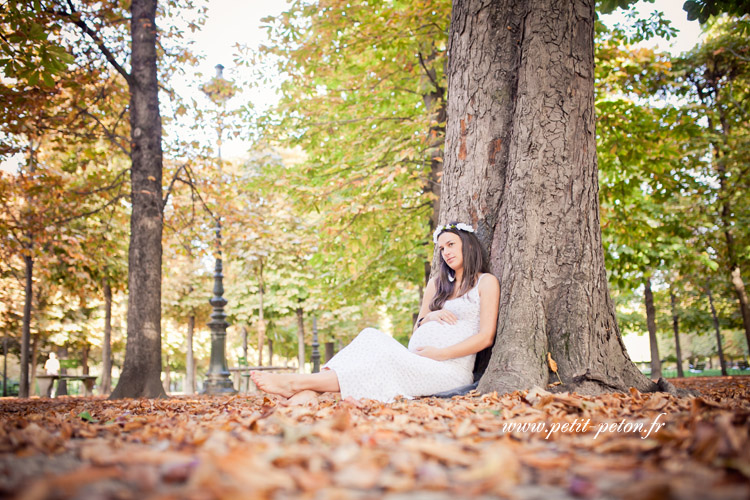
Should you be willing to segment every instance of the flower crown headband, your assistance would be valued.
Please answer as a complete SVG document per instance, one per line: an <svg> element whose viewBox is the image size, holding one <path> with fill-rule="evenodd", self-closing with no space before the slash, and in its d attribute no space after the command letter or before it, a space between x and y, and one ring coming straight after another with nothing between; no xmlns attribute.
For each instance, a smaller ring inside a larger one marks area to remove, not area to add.
<svg viewBox="0 0 750 500"><path fill-rule="evenodd" d="M433 234L433 238L434 244L437 244L438 238L440 234L446 230L451 229L455 229L463 231L470 233L474 233L475 232L472 226L462 223L456 224L449 224L440 226L435 230Z"/></svg>

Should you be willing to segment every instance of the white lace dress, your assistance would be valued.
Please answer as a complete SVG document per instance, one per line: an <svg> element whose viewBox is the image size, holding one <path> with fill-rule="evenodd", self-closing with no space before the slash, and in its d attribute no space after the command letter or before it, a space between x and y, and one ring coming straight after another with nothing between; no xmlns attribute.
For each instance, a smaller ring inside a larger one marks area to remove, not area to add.
<svg viewBox="0 0 750 500"><path fill-rule="evenodd" d="M414 332L407 348L388 335L374 328L366 328L348 345L333 357L324 367L336 371L342 398L351 397L357 399L364 398L390 402L400 395L409 398L431 395L473 383L472 372L475 358L475 354L443 361L437 361L419 355L414 352L417 347L430 346L441 348L456 344L479 332L480 316L480 304L478 288L481 275L475 287L463 296L446 301L443 308L454 313L458 319L455 325L443 324L436 321L426 322Z"/></svg>

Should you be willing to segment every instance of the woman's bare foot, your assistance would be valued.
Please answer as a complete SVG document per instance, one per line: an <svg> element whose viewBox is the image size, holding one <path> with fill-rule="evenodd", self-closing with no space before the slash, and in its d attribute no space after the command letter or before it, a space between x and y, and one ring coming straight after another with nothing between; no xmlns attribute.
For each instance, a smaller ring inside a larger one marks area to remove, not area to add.
<svg viewBox="0 0 750 500"><path fill-rule="evenodd" d="M279 395L283 397L288 398L296 394L295 390L292 387L292 378L295 375L284 374L268 373L256 371L251 371L249 375L258 388L265 392Z"/></svg>
<svg viewBox="0 0 750 500"><path fill-rule="evenodd" d="M283 406L304 405L312 401L317 402L319 394L315 391L311 390L305 390L295 394L283 403Z"/></svg>

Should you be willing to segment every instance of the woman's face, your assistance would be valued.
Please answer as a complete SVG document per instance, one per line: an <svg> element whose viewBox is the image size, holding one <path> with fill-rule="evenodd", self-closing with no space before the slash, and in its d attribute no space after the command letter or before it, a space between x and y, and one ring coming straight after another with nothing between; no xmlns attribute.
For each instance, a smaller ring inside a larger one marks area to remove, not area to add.
<svg viewBox="0 0 750 500"><path fill-rule="evenodd" d="M450 232L443 232L438 238L438 246L441 256L448 266L455 271L463 268L462 240L457 234Z"/></svg>

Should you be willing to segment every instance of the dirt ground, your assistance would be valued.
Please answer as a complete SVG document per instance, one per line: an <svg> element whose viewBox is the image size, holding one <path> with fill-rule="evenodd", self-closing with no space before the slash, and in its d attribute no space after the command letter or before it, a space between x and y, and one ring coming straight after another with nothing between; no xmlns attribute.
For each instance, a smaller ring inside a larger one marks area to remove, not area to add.
<svg viewBox="0 0 750 500"><path fill-rule="evenodd" d="M750 376L671 379L676 386L700 390L701 397L679 398L662 393L644 394L637 392L591 397L535 389L504 395L473 395L447 400L430 398L392 403L341 401L326 395L316 404L283 408L272 398L255 395L108 401L101 398L0 399L0 496L23 499L289 499L411 499L498 498L521 499L750 499Z"/></svg>

